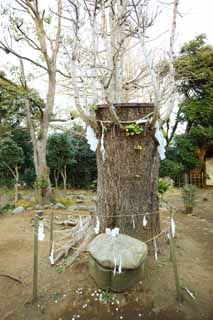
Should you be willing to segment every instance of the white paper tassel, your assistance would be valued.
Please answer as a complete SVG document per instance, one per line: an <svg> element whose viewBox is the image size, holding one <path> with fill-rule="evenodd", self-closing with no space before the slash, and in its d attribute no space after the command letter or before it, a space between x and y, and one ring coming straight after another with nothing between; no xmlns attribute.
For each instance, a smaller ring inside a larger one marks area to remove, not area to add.
<svg viewBox="0 0 213 320"><path fill-rule="evenodd" d="M95 234L99 234L100 230L100 221L98 215L96 218L96 225L94 229L95 233Z"/></svg>
<svg viewBox="0 0 213 320"><path fill-rule="evenodd" d="M53 240L51 248L51 252L49 258L51 265L54 265L54 242Z"/></svg>
<svg viewBox="0 0 213 320"><path fill-rule="evenodd" d="M86 134L86 138L89 145L90 145L90 149L95 152L97 148L98 143L98 139L96 137L94 130L89 126L87 126Z"/></svg>
<svg viewBox="0 0 213 320"><path fill-rule="evenodd" d="M118 273L121 274L122 272L122 258L120 254L119 259L120 257L119 264Z"/></svg>
<svg viewBox="0 0 213 320"><path fill-rule="evenodd" d="M160 155L160 159L163 160L165 159L166 146L166 142L159 124L159 122L156 122L155 129L156 129L155 133L155 137L157 140L159 144L158 149L157 147L158 151L159 155Z"/></svg>
<svg viewBox="0 0 213 320"><path fill-rule="evenodd" d="M83 226L82 217L81 216L79 217L80 221L79 219L80 227L80 231L83 231Z"/></svg>
<svg viewBox="0 0 213 320"><path fill-rule="evenodd" d="M112 236L111 235L111 229L110 228L106 228L105 231L106 235Z"/></svg>
<svg viewBox="0 0 213 320"><path fill-rule="evenodd" d="M143 225L145 228L148 222L146 218L146 214L145 212L143 219Z"/></svg>
<svg viewBox="0 0 213 320"><path fill-rule="evenodd" d="M193 300L197 300L196 299L193 293L186 287L185 288L188 293L192 298Z"/></svg>
<svg viewBox="0 0 213 320"><path fill-rule="evenodd" d="M157 246L156 240L155 237L153 242L154 242L155 258L156 262L158 259Z"/></svg>
<svg viewBox="0 0 213 320"><path fill-rule="evenodd" d="M171 232L174 239L175 236L176 226L173 218L171 218Z"/></svg>
<svg viewBox="0 0 213 320"><path fill-rule="evenodd" d="M38 230L38 239L39 241L43 241L45 237L44 229L44 225L43 221L39 221Z"/></svg>
<svg viewBox="0 0 213 320"><path fill-rule="evenodd" d="M135 231L135 223L134 216L132 214L132 220L133 228Z"/></svg>
<svg viewBox="0 0 213 320"><path fill-rule="evenodd" d="M101 141L101 145L100 150L102 154L103 163L105 160L105 154L104 139L104 126L102 122L101 123L102 130Z"/></svg>
<svg viewBox="0 0 213 320"><path fill-rule="evenodd" d="M116 267L117 269L116 265L117 261L116 263L116 257L114 255L114 267L113 274L115 277L116 273Z"/></svg>

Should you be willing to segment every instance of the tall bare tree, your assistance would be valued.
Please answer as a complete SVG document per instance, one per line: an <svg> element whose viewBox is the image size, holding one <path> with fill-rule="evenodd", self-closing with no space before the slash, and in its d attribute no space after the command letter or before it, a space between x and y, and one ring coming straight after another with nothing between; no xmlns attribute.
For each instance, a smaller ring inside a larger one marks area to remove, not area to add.
<svg viewBox="0 0 213 320"><path fill-rule="evenodd" d="M57 5L57 17L54 15L55 21L51 21L52 17L42 8L42 1L34 0L14 0L13 6L15 2L15 7L9 17L10 21L7 36L3 32L0 42L0 47L6 54L10 54L18 58L20 62L21 72L21 83L26 91L25 100L25 108L27 123L30 131L34 154L34 161L37 179L36 181L40 194L42 202L46 203L50 189L47 164L46 161L46 148L48 136L48 132L49 124L52 118L56 91L57 60L61 43L61 26L62 0L58 0L55 2ZM26 73L32 72L33 67L37 68L36 72L42 73L47 83L46 89L44 85L45 104L36 111L36 116L32 114L32 107L30 101L30 89L27 83L27 77ZM26 63L27 67L23 68Z"/></svg>

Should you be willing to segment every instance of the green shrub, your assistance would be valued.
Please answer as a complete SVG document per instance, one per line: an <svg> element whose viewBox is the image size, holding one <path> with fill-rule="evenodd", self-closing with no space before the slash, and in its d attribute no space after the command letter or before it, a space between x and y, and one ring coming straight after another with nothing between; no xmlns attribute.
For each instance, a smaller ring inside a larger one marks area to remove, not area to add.
<svg viewBox="0 0 213 320"><path fill-rule="evenodd" d="M184 168L182 164L177 162L173 160L168 159L164 159L166 160L161 161L160 166L160 177L164 177L168 176L172 178L173 179L175 179L179 177L183 174L184 170Z"/></svg>
<svg viewBox="0 0 213 320"><path fill-rule="evenodd" d="M189 185L185 185L182 189L182 196L185 208L185 212L187 213L191 213L192 212L195 205L195 201L197 189L195 186L188 184Z"/></svg>
<svg viewBox="0 0 213 320"><path fill-rule="evenodd" d="M159 179L158 182L158 192L161 196L162 195L169 189L170 185L170 184L162 179Z"/></svg>
<svg viewBox="0 0 213 320"><path fill-rule="evenodd" d="M16 203L16 207L22 206L23 207L26 209L30 207L34 207L37 203L38 205L38 201L34 198L33 198L29 200L21 199L19 199Z"/></svg>
<svg viewBox="0 0 213 320"><path fill-rule="evenodd" d="M62 204L66 207L68 207L72 205L73 203L73 202L72 198L68 197L57 197L56 199L55 197L55 201L56 203L60 203Z"/></svg>
<svg viewBox="0 0 213 320"><path fill-rule="evenodd" d="M12 203L7 203L3 205L0 210L1 213L7 212L13 210L15 207L16 206Z"/></svg>

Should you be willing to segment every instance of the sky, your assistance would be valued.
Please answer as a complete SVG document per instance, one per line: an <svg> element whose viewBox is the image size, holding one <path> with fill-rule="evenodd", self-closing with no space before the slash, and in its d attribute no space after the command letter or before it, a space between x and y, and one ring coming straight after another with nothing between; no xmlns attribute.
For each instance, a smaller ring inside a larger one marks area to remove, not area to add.
<svg viewBox="0 0 213 320"><path fill-rule="evenodd" d="M198 34L202 33L206 33L208 37L209 42L213 45L213 31L212 33L213 25L212 13L213 11L213 0L180 0L180 13L184 15L183 18L178 18L177 33L177 41L181 43L188 41Z"/></svg>
<svg viewBox="0 0 213 320"><path fill-rule="evenodd" d="M177 20L177 24L175 44L175 51L178 52L180 48L184 43L189 41L194 38L197 34L203 33L207 34L208 43L213 44L213 34L212 29L213 25L212 21L213 4L213 0L179 0L179 5L178 10L180 14L178 15ZM169 39L171 27L172 15L172 5L169 6L165 4L172 3L172 0L151 0L152 7L160 6L161 12L156 21L152 33L156 36L161 34L165 34L157 40L153 45L161 48L167 50L169 43Z"/></svg>
<svg viewBox="0 0 213 320"><path fill-rule="evenodd" d="M213 7L213 0L180 0L179 9L180 14L177 20L177 30L175 46L175 51L178 52L181 46L186 42L192 39L197 35L201 33L207 33L208 43L213 44L213 36L212 27L213 21L212 17ZM164 5L172 2L172 0L152 0L150 1L156 5L160 5L162 12L158 19L154 28L154 35L157 36L167 30L164 36L160 37L156 42L153 42L152 46L156 46L161 48L167 51L169 44L169 36L170 34L168 30L171 28L172 10L172 6ZM3 56L0 60L0 70L4 70L6 59L9 60L8 62L12 61L12 55L5 55L0 51L0 57ZM63 103L64 98L58 96L56 104L60 110L63 104L67 104L67 102ZM40 3L46 6L50 6L56 1L52 0L40 0ZM11 3L11 0L0 0L0 4Z"/></svg>

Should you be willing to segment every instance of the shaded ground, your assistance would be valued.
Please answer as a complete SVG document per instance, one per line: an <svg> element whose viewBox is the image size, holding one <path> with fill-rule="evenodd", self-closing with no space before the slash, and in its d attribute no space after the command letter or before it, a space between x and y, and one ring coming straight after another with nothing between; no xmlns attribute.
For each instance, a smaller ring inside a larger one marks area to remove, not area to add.
<svg viewBox="0 0 213 320"><path fill-rule="evenodd" d="M169 247L163 235L158 242L159 258L156 263L153 254L153 249L151 243L144 279L136 288L124 294L116 295L109 295L107 301L112 301L105 304L99 301L100 294L93 281L89 276L87 270L87 255L83 254L75 264L61 273L59 269L50 266L48 259L49 249L48 230L46 230L47 236L45 241L39 243L39 301L35 304L31 304L32 288L33 234L32 219L34 212L28 211L16 216L7 215L0 218L0 273L8 273L22 280L23 286L8 278L0 277L0 320L7 320L66 320L83 319L88 320L99 319L103 320L114 319L162 319L213 320L213 196L213 190L200 191L198 200L193 215L186 215L180 212L183 209L180 192L172 189L165 197L169 203L176 206L177 210L175 217L177 228L177 253L178 265L182 286L187 288L196 296L195 301L183 289L185 301L179 308L176 304L174 278L172 266L169 260ZM166 228L169 222L168 212L161 212L162 229ZM48 219L49 212L45 210L45 215Z"/></svg>

